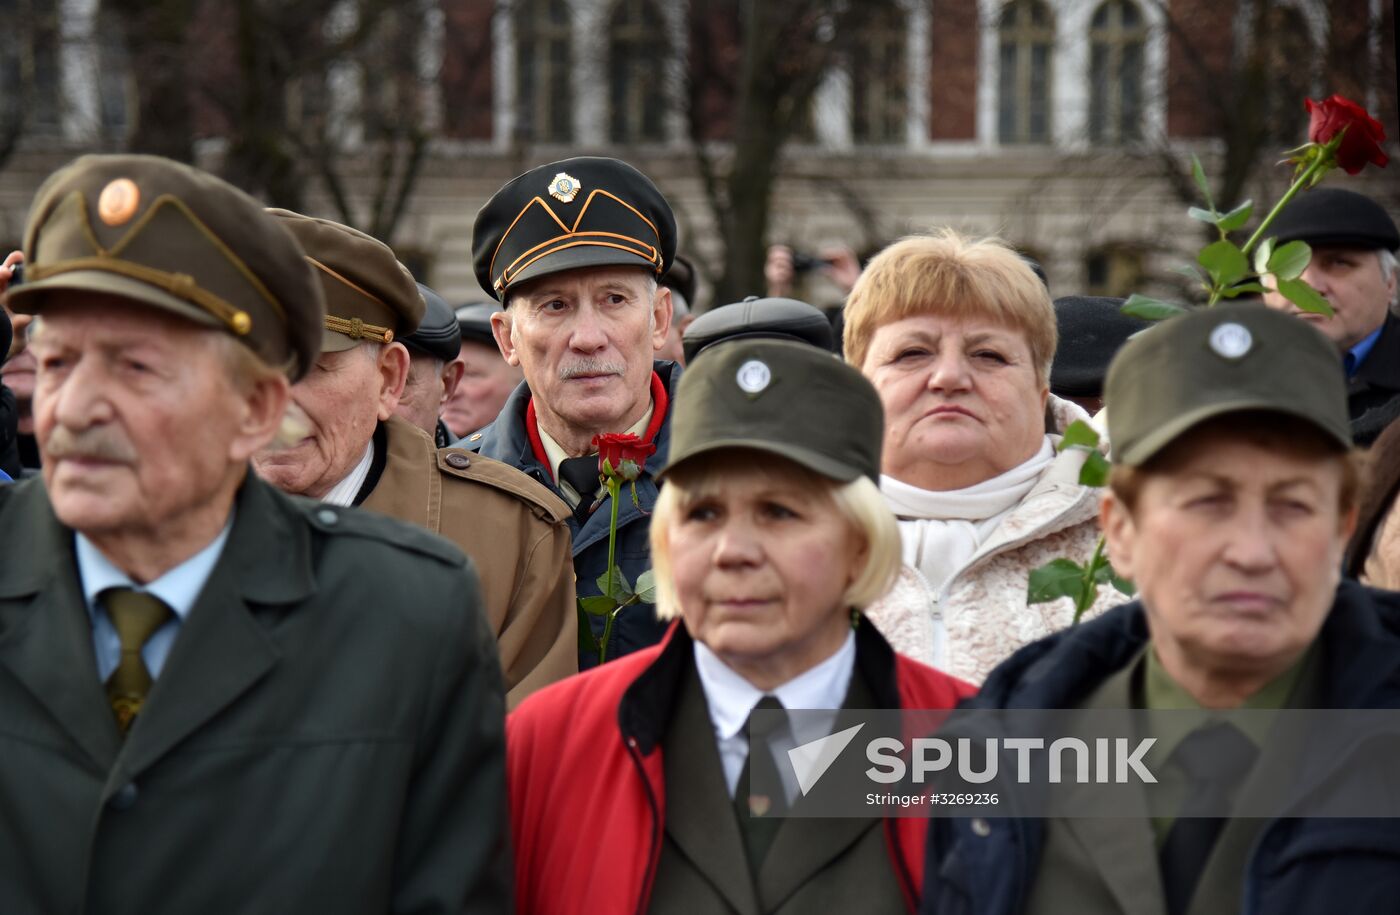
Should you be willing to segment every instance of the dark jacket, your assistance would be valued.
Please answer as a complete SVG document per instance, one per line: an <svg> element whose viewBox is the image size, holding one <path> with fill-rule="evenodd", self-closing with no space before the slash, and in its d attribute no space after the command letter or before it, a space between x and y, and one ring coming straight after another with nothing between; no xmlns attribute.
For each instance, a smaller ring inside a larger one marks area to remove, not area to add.
<svg viewBox="0 0 1400 915"><path fill-rule="evenodd" d="M180 630L140 715L123 741L97 675L90 627L73 556L73 533L57 521L40 480L0 487L0 811L0 909L8 915L327 912L372 915L510 911L509 851L506 839L502 684L493 637L475 603L479 588L471 565L454 546L409 524L287 497L250 474L237 495L235 521L223 552Z"/></svg>
<svg viewBox="0 0 1400 915"><path fill-rule="evenodd" d="M667 804L662 747L684 677L693 661L693 642L682 625L676 623L664 643L543 689L526 699L508 719L508 772L519 913L620 915L647 911L662 846ZM870 685L878 708L948 709L973 690L968 684L895 653L872 625L860 625L856 631L856 668ZM889 818L883 822L892 866L911 907L919 885L925 822L917 818Z"/></svg>
<svg viewBox="0 0 1400 915"><path fill-rule="evenodd" d="M1400 318L1388 314L1376 343L1356 372L1348 381L1348 408L1355 445L1368 447L1390 423L1400 417Z"/></svg>
<svg viewBox="0 0 1400 915"><path fill-rule="evenodd" d="M649 539L649 516L659 492L653 475L666 461L671 425L669 411L655 437L656 453L647 459L645 471L635 484L639 505L634 505L629 487L623 489L619 508L616 562L631 584L650 566ZM524 382L515 389L493 423L455 444L518 468L563 498L547 466L542 466L532 449L525 418L531 392ZM584 524L570 517L577 596L581 598L602 594L596 580L607 571L610 506L605 498ZM616 618L607 653L610 660L657 643L664 636L666 624L656 619L654 605L640 603L626 607ZM655 361L654 369L673 399L682 368L677 363ZM602 636L605 621L600 616L588 616L596 639ZM580 669L596 665L597 658L591 651L583 651L579 659Z"/></svg>
<svg viewBox="0 0 1400 915"><path fill-rule="evenodd" d="M1327 915L1338 912L1392 910L1400 893L1400 825L1393 820L1277 818L1266 823L1250 855L1241 912L1256 915L1280 912ZM934 817L929 823L923 915L1008 915L1023 912L1039 867L1044 841L1044 821L1031 818L979 819ZM1132 661L1149 639L1142 603L1133 601L1085 623L1025 646L994 670L965 708L1010 709L1073 708L1111 675ZM1344 582L1318 638L1325 708L1400 708L1400 596ZM1348 759L1333 747L1319 747L1314 785L1345 774Z"/></svg>

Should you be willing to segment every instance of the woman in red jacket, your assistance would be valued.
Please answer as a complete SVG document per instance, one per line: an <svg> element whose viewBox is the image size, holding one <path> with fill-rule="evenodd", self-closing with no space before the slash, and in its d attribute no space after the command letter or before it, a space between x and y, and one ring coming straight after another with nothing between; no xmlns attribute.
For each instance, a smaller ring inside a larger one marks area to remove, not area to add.
<svg viewBox="0 0 1400 915"><path fill-rule="evenodd" d="M816 348L794 342L746 339L715 346L688 368L676 393L670 459L650 526L660 615L681 618L662 644L541 690L508 718L508 771L515 851L518 912L541 913L908 911L915 907L923 873L923 819L787 818L776 814L802 802L790 765L757 740L750 761L749 714L759 708L752 726L789 721L778 709L946 709L972 691L966 684L894 653L872 625L853 625L854 611L884 593L899 565L897 526L877 490L883 422L877 393L857 371ZM781 726L771 742L789 748L799 741Z"/></svg>

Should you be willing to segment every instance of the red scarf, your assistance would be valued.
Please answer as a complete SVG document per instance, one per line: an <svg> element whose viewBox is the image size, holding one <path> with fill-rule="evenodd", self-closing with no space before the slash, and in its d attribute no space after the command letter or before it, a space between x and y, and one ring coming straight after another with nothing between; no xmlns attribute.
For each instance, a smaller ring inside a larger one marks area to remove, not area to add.
<svg viewBox="0 0 1400 915"><path fill-rule="evenodd" d="M658 432L665 418L669 402L666 387L655 370L651 377L650 393L653 404L653 415L643 437L644 442L651 443ZM533 452L540 465L554 473L551 463L546 453L538 427L533 395L528 403L525 419L526 430L529 437Z"/></svg>

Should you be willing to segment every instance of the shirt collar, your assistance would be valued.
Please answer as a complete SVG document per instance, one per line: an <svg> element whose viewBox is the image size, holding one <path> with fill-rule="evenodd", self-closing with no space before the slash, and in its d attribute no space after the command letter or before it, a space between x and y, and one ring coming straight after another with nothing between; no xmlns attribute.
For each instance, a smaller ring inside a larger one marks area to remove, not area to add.
<svg viewBox="0 0 1400 915"><path fill-rule="evenodd" d="M855 632L850 631L838 651L829 658L769 692L758 689L727 665L707 646L697 640L694 645L696 667L706 698L711 719L719 739L730 739L742 730L755 706L766 695L774 695L786 709L840 709L848 692L855 662Z"/></svg>
<svg viewBox="0 0 1400 915"><path fill-rule="evenodd" d="M229 537L235 517L232 509L225 526L209 544L192 556L144 586L139 585L117 567L89 540L82 533L75 533L75 557L90 619L95 611L98 595L112 587L130 588L152 594L168 605L181 621L185 620L213 570Z"/></svg>
<svg viewBox="0 0 1400 915"><path fill-rule="evenodd" d="M1343 359L1345 372L1348 377L1352 377L1359 369L1375 345L1382 332L1384 325L1382 325L1347 351Z"/></svg>
<svg viewBox="0 0 1400 915"><path fill-rule="evenodd" d="M320 500L324 503L344 507L351 507L372 466L374 454L374 443L372 437L361 459L348 475L328 491Z"/></svg>
<svg viewBox="0 0 1400 915"><path fill-rule="evenodd" d="M572 487L559 478L559 465L570 456L563 448L541 425L538 431L549 465L551 476L557 481L561 491L573 492ZM652 400L643 416L624 433L641 437L645 434L653 417L655 409L655 401ZM581 499L582 494L573 493Z"/></svg>

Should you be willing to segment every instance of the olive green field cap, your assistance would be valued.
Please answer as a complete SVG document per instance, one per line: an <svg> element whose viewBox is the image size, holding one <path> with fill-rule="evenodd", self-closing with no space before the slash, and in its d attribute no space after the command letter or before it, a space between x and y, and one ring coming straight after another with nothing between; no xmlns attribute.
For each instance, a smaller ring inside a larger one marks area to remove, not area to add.
<svg viewBox="0 0 1400 915"><path fill-rule="evenodd" d="M385 243L351 227L330 220L310 217L283 209L269 209L294 235L321 281L327 309L320 352L341 352L366 342L388 343L414 332L422 321L426 306L415 279Z"/></svg>
<svg viewBox="0 0 1400 915"><path fill-rule="evenodd" d="M883 410L877 391L860 372L834 355L802 342L747 337L707 347L683 372L672 406L672 435L664 475L692 458L722 449L749 448L781 456L838 482L850 482L863 475L878 483L883 432Z"/></svg>
<svg viewBox="0 0 1400 915"><path fill-rule="evenodd" d="M37 193L24 232L25 281L8 291L7 302L17 312L40 315L59 292L65 302L83 294L104 293L178 315L205 326L225 331L295 381L305 373L319 354L325 307L320 286L294 237L253 198L211 174L172 160L148 155L93 155L81 157L48 177Z"/></svg>
<svg viewBox="0 0 1400 915"><path fill-rule="evenodd" d="M1116 463L1139 467L1198 424L1229 413L1263 411L1288 415L1312 424L1344 450L1351 448L1345 375L1335 345L1307 322L1260 304L1237 304L1202 310L1172 318L1134 336L1118 351L1107 372L1105 395L1113 457Z"/></svg>

